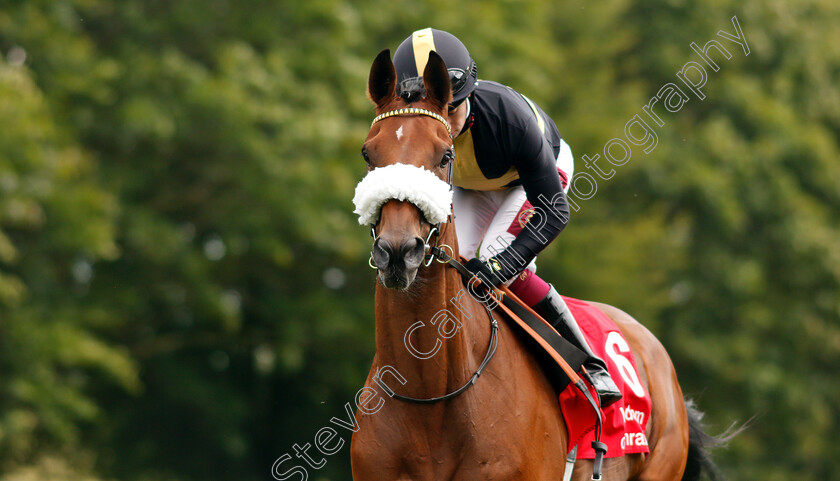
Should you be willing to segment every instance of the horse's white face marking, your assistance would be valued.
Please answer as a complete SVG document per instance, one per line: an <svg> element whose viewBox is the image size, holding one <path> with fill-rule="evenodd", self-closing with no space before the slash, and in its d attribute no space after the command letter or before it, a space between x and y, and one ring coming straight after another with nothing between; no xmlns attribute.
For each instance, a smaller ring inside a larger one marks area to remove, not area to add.
<svg viewBox="0 0 840 481"><path fill-rule="evenodd" d="M403 136L403 127L402 125L395 131L397 140L401 140L401 139Z"/></svg>

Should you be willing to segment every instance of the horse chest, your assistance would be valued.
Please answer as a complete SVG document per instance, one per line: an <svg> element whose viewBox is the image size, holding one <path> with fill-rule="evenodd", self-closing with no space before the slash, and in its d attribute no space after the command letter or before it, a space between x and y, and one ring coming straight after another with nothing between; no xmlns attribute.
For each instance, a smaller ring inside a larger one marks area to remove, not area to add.
<svg viewBox="0 0 840 481"><path fill-rule="evenodd" d="M360 476L355 479L394 479L420 481L493 479L497 480L542 479L538 476L532 477L534 461L532 433L510 428L521 425L521 413L493 410L484 405L472 405L466 403L444 413L390 417L384 411L385 416L367 419L370 423L359 432L370 441L364 457L374 462L366 463L367 476Z"/></svg>

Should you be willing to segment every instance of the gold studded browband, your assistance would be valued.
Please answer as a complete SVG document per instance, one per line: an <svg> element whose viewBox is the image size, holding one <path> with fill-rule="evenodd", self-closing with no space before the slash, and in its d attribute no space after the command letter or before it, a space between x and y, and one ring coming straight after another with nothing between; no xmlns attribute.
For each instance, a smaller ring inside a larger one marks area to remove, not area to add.
<svg viewBox="0 0 840 481"><path fill-rule="evenodd" d="M442 116L434 112L425 109L409 107L410 108L403 108L390 111L381 114L375 117L370 125L372 126L379 121L391 117L405 115L424 115L435 119L444 124L450 137L452 136L451 126Z"/></svg>

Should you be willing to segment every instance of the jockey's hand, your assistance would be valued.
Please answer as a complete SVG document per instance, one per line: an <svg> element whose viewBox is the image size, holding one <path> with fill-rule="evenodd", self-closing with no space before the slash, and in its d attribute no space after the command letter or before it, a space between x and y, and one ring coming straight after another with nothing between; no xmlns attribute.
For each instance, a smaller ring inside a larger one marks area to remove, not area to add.
<svg viewBox="0 0 840 481"><path fill-rule="evenodd" d="M493 256L486 261L482 261L476 258L470 259L465 265L466 268L480 279L485 284L496 288L514 276L515 274L508 276L505 272L504 266L497 260Z"/></svg>

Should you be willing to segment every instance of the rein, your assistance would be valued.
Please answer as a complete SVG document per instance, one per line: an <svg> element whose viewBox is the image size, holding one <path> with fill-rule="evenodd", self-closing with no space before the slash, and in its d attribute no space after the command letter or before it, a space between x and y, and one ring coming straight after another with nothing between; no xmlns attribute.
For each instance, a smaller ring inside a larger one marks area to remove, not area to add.
<svg viewBox="0 0 840 481"><path fill-rule="evenodd" d="M482 372L496 353L498 345L498 333L499 325L493 314L492 310L485 304L483 304L489 315L491 327L491 334L487 350L483 359L478 368L467 382L459 388L445 395L429 398L415 398L398 394L389 387L377 379L377 383L389 396L405 402L421 404L431 404L457 397L475 384ZM445 244L438 245L437 241L433 247L428 243L434 234L438 234L438 241L442 235L439 225L432 227L425 241L426 261L423 265L429 267L434 260L453 267L465 278L469 278L473 276L463 265L452 257L452 248ZM371 234L376 240L375 227L371 224ZM376 268L372 263L372 259L368 261L372 268ZM445 252L448 248L449 253Z"/></svg>
<svg viewBox="0 0 840 481"><path fill-rule="evenodd" d="M598 481L602 480L602 465L604 456L607 452L607 445L601 442L601 437L603 433L603 422L600 401L597 395L593 396L582 379L578 378L573 371L567 374L574 385L583 395L593 409L596 415L595 439L591 444L596 454L593 464L593 472L591 480ZM379 383L391 396L404 401L419 403L432 403L454 397L466 390L474 383L497 349L493 344L496 339L498 324L487 304L482 303L490 316L492 329L491 338L492 354L489 349L484 361L468 383L452 393L437 398L423 399L418 399L397 395L381 382ZM461 263L446 253L443 249L446 245L431 247L427 245L433 257L438 257L438 262L444 263L456 269L464 279L470 279L475 276ZM527 309L522 312L511 312L511 308L518 305L510 302L511 292L504 287L498 297L507 301L497 303L511 317L518 317L523 320L529 317ZM582 374L586 377L590 385L594 383L584 369ZM491 295L493 295L491 287L487 287Z"/></svg>
<svg viewBox="0 0 840 481"><path fill-rule="evenodd" d="M487 350L483 359L478 368L467 382L456 390L441 396L429 398L416 398L397 394L389 387L377 379L377 383L389 396L402 401L420 404L431 404L456 397L464 392L475 383L496 352L498 345L498 334L499 325L493 314L492 310L485 304L483 304L489 315L491 327L491 334ZM425 241L426 261L423 265L428 268L434 260L453 267L465 278L469 278L473 276L463 265L452 257L453 250L449 245L436 242L434 246L430 246L429 242L434 234L438 235L438 242L443 233L438 225L432 227ZM374 226L371 224L371 235L376 238ZM372 263L372 259L368 261L372 268L376 268ZM449 225L451 221L445 223ZM445 252L448 248L449 253Z"/></svg>
<svg viewBox="0 0 840 481"><path fill-rule="evenodd" d="M497 334L499 327L498 322L494 317L492 312L486 305L485 307L491 319L491 335L487 351L483 360L478 368L467 382L459 388L447 394L438 397L426 398L415 398L398 394L391 389L378 378L376 380L377 384L391 397L395 398L402 401L420 404L431 404L456 397L474 385L476 381L495 354L498 346L498 339Z"/></svg>

